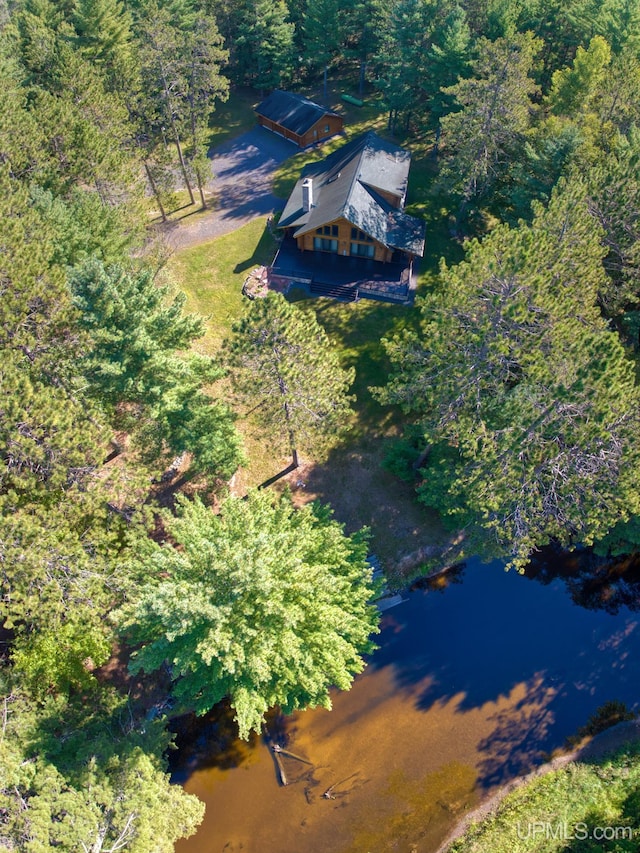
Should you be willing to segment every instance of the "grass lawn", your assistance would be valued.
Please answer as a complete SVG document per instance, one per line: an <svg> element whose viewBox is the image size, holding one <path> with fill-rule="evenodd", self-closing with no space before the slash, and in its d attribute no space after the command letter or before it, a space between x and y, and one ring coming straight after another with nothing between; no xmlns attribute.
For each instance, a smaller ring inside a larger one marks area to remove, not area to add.
<svg viewBox="0 0 640 853"><path fill-rule="evenodd" d="M257 123L254 108L261 100L255 90L244 88L236 88L231 92L227 102L218 105L211 118L209 126L210 132L208 143L210 148L218 146L251 129Z"/></svg>
<svg viewBox="0 0 640 853"><path fill-rule="evenodd" d="M268 263L272 260L276 245L266 226L266 217L260 217L235 231L208 242L177 252L168 263L168 272L187 295L187 309L200 314L207 319L207 334L197 344L198 350L211 354L217 350L233 324L239 317L247 300L242 296L241 289L248 272L255 266Z"/></svg>

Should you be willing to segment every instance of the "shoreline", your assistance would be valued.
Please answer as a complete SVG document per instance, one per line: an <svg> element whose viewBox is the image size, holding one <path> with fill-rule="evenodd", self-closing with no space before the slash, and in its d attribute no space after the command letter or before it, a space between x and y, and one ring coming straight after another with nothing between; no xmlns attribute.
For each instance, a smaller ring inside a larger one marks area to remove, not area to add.
<svg viewBox="0 0 640 853"><path fill-rule="evenodd" d="M461 838L473 823L478 823L496 813L505 798L515 790L529 783L535 779L574 763L591 761L602 758L619 750L626 744L640 739L640 718L632 721L623 721L590 738L586 743L570 752L559 755L525 775L516 778L502 786L485 801L462 817L435 853L446 853L452 844Z"/></svg>

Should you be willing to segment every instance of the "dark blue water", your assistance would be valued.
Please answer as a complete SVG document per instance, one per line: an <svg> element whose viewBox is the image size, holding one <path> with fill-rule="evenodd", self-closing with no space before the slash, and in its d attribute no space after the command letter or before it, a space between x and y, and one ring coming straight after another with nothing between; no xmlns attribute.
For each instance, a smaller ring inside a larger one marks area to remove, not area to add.
<svg viewBox="0 0 640 853"><path fill-rule="evenodd" d="M208 757L198 748L199 768L184 785L207 802L206 822L195 837L179 845L180 853L209 853L241 850L245 853L341 853L348 851L414 849L421 853L434 852L459 816L492 789L543 762L549 752L560 747L604 703L617 700L636 710L640 699L640 587L640 578L548 554L524 576L503 570L500 565L472 561L461 571L410 593L406 602L384 614L378 648L350 691L335 694L333 711L307 711L282 722L278 737L292 750L309 758L314 770L286 788L278 787L271 755L259 739L247 748L231 742L228 716L218 746L214 732ZM338 782L336 802L320 795Z"/></svg>
<svg viewBox="0 0 640 853"><path fill-rule="evenodd" d="M528 686L526 698L502 718L497 718L494 733L479 746L486 755L479 781L484 785L493 785L528 769L542 754L559 746L606 701L618 700L637 710L640 702L640 614L619 600L640 607L640 585L629 584L623 576L594 583L592 573L565 570L555 579L552 563L538 573L545 581L503 570L500 564L472 561L442 590L429 589L412 592L407 602L392 611L392 622L380 637L380 647L369 664L374 669L392 666L397 686L407 688L429 679L428 687L417 694L416 707L424 711L461 693L465 694L457 707L460 713L497 701L523 682ZM538 713L526 709L543 702L544 706ZM588 609L574 599L590 604Z"/></svg>

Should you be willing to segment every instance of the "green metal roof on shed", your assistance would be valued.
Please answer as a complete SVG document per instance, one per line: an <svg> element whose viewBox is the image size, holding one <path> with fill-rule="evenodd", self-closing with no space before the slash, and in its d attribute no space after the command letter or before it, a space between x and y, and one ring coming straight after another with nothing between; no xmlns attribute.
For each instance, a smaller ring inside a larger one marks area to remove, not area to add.
<svg viewBox="0 0 640 853"><path fill-rule="evenodd" d="M292 132L299 135L303 135L318 121L326 115L339 116L335 112L312 101L300 95L280 90L275 90L254 109L256 113Z"/></svg>
<svg viewBox="0 0 640 853"><path fill-rule="evenodd" d="M294 237L313 231L325 224L342 218L387 247L422 256L424 250L425 222L402 212L406 194L411 156L410 152L384 140L372 130L354 139L319 162L309 164L304 168L279 220L279 227L295 227ZM308 210L304 210L302 185L308 177L312 179L313 206ZM380 193L390 194L399 200L399 208L394 207Z"/></svg>

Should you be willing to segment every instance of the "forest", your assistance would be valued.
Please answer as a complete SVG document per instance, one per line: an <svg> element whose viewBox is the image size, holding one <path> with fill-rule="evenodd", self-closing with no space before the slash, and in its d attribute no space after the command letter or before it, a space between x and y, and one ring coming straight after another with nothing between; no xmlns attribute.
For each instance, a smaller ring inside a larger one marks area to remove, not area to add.
<svg viewBox="0 0 640 853"><path fill-rule="evenodd" d="M164 221L181 192L206 208L212 116L241 89L259 95L279 87L301 91L336 79L384 109L387 133L406 147L427 140L432 181L412 210L440 224L461 260L442 262L430 284L422 288L411 324L385 338L388 380L372 390L377 402L402 413L403 433L391 444L386 465L416 486L416 501L437 511L449 531L464 531L466 552L500 559L521 570L532 552L547 544L592 545L603 555L629 554L640 545L640 413L637 376L640 341L640 1L627 0L0 0L0 336L0 848L9 851L170 851L202 821L203 805L169 782L167 714L205 713L220 701L231 704L242 738L259 731L267 711L330 705L329 688L348 689L373 644L378 621L366 528L348 534L326 505L295 507L287 493L250 490L245 500L230 493L229 482L248 454L238 425L238 404L258 407L263 430L292 457L339 441L353 401L354 374L313 314L277 296L256 301L213 357L198 350L207 320L185 310L185 296L163 277L167 260L148 225L150 199ZM179 459L180 476L170 500L161 500L163 479Z"/></svg>

